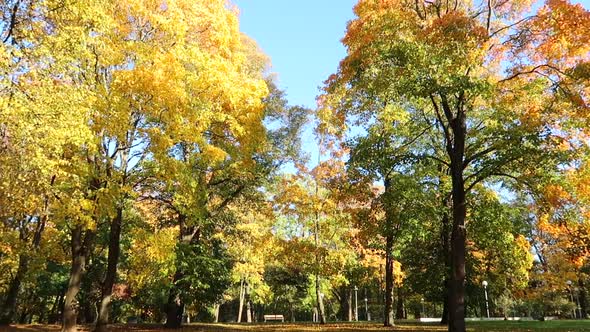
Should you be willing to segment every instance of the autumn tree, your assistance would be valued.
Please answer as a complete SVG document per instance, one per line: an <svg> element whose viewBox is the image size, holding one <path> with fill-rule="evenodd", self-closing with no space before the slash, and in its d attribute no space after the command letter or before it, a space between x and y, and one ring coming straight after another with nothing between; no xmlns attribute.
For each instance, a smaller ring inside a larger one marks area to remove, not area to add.
<svg viewBox="0 0 590 332"><path fill-rule="evenodd" d="M326 108L335 110L332 119L341 121L349 113L370 117L385 112L390 108L401 108L412 114L420 114L412 119L432 124L443 143L445 158L439 161L449 169L451 180L452 221L451 242L450 314L449 331L464 331L465 301L466 218L470 191L476 186L495 177L513 176L510 171L523 168L540 154L535 149L553 144L551 130L571 117L559 118L554 115L585 107L584 97L585 89L569 83L568 72L583 65L587 59L588 44L584 40L588 12L581 7L562 1L550 1L533 16L527 16L529 2L432 2L378 1L359 1L355 8L356 19L350 22L344 41L349 53L341 63L338 73L328 80L324 101ZM552 17L563 17L564 24L556 24ZM555 106L555 100L561 100L560 108Z"/></svg>
<svg viewBox="0 0 590 332"><path fill-rule="evenodd" d="M5 295L1 320L3 324L10 323L15 312L21 284L28 273L30 260L38 254L43 242L43 234L49 229L53 229L58 221L56 210L64 211L64 203L78 196L77 187L79 173L77 153L92 140L87 124L90 106L86 87L78 85L71 77L63 74L75 71L72 59L77 58L79 49L63 52L65 42L70 36L64 33L52 31L51 25L68 15L61 11L49 11L53 3L42 4L26 1L11 1L2 4L3 25L1 53L3 70L2 81L0 126L2 130L2 147L0 153L3 182L0 189L3 197L2 207L3 233L7 235L16 233L18 240L10 246L15 250L9 254L18 258L16 270Z"/></svg>

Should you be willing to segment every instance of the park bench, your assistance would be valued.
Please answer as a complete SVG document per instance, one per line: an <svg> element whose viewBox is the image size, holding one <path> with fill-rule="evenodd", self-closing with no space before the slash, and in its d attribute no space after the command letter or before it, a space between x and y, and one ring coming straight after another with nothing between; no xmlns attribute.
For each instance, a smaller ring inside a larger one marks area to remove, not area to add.
<svg viewBox="0 0 590 332"><path fill-rule="evenodd" d="M264 322L271 321L276 321L281 320L279 321L284 322L284 316L282 315L264 315Z"/></svg>

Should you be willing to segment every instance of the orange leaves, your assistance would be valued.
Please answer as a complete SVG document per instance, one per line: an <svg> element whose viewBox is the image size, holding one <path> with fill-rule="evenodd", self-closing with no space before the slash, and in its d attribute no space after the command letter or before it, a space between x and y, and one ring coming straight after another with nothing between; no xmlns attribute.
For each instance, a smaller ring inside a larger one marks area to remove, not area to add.
<svg viewBox="0 0 590 332"><path fill-rule="evenodd" d="M562 186L554 184L549 184L551 185L546 186L544 190L544 197L552 207L558 208L562 207L570 201L572 197Z"/></svg>
<svg viewBox="0 0 590 332"><path fill-rule="evenodd" d="M566 0L548 0L545 7L541 9L537 18L531 23L531 27L536 30L535 37L538 38L535 42L536 59L544 58L552 62L560 62L560 64L589 58L590 54L590 12L585 9L581 4L572 4Z"/></svg>
<svg viewBox="0 0 590 332"><path fill-rule="evenodd" d="M482 47L483 42L488 38L486 29L473 19L461 12L454 11L446 14L441 17L436 19L423 31L426 42L434 46L447 47L459 47L463 48Z"/></svg>

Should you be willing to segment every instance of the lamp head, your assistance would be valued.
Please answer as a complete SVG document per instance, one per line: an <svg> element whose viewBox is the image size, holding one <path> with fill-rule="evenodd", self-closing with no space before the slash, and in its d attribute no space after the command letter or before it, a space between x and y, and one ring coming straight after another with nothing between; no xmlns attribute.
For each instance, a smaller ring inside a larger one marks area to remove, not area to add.
<svg viewBox="0 0 590 332"><path fill-rule="evenodd" d="M485 279L482 283L483 287L487 287L488 285L488 283Z"/></svg>

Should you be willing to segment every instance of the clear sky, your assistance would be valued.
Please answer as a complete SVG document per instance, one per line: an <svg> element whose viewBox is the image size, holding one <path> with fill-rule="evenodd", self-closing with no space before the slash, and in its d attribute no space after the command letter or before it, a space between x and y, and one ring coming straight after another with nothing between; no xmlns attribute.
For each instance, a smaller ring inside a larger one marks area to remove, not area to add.
<svg viewBox="0 0 590 332"><path fill-rule="evenodd" d="M318 88L327 77L337 70L338 63L345 55L345 51L340 41L344 34L347 22L353 18L352 9L357 0L233 0L240 9L240 26L242 31L257 41L265 53L270 56L272 63L272 71L277 73L279 85L282 89L286 90L289 103L293 105L300 105L315 108L315 98L318 94Z"/></svg>
<svg viewBox="0 0 590 332"><path fill-rule="evenodd" d="M339 62L347 54L340 40L344 37L347 22L353 18L353 7L358 0L232 0L240 9L240 30L252 38L271 59L272 65L271 71L277 74L279 87L285 91L290 105L300 105L315 109L316 105L315 99L319 92L319 88L328 77L337 70ZM317 163L318 147L310 125L302 136L302 146L304 151L309 154L309 161L312 166ZM296 171L291 167L287 167L286 172L290 173Z"/></svg>
<svg viewBox="0 0 590 332"><path fill-rule="evenodd" d="M240 9L240 25L242 31L257 41L266 54L271 57L274 72L278 74L280 87L286 90L290 104L311 107L315 107L315 98L318 93L318 88L327 77L336 70L339 62L345 55L345 51L340 41L344 34L347 22L353 18L352 8L358 0L232 0ZM586 8L590 8L590 0L571 0L572 2L583 4Z"/></svg>
<svg viewBox="0 0 590 332"><path fill-rule="evenodd" d="M315 98L319 92L319 88L331 73L335 72L341 59L346 55L341 41L346 29L346 23L353 18L352 9L358 0L232 0L240 8L240 30L256 41L262 49L271 59L273 72L277 74L279 87L285 91L290 105L301 105L314 109L316 105ZM303 149L310 154L310 161L313 166L317 158L317 149L315 139L309 127L303 135ZM570 0L575 3L582 3L586 8L590 8L590 0Z"/></svg>

